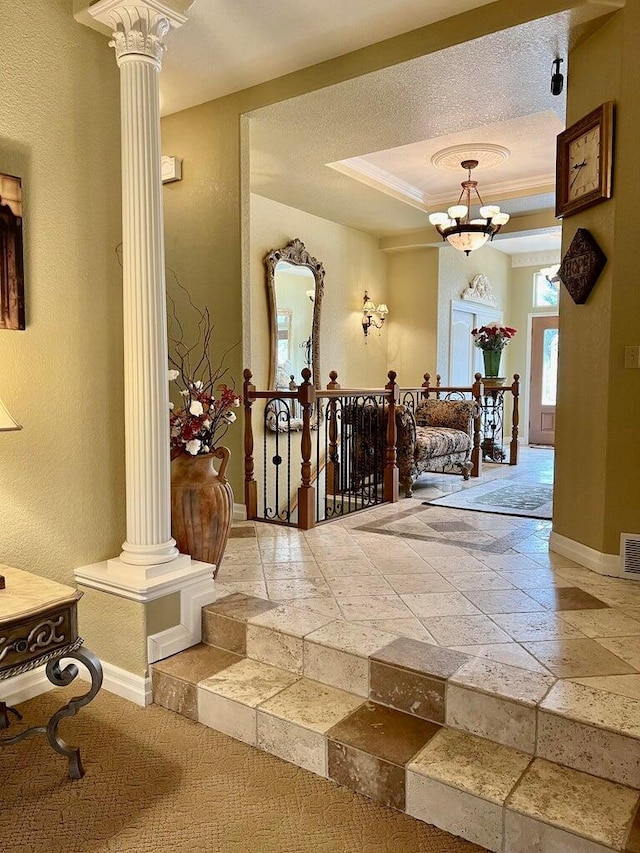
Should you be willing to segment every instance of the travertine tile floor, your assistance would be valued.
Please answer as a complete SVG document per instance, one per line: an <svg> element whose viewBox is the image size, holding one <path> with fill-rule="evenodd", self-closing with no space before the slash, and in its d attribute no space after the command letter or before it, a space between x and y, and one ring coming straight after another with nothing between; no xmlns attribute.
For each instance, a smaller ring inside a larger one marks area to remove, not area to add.
<svg viewBox="0 0 640 853"><path fill-rule="evenodd" d="M423 505L424 500L476 484L451 475L425 475L411 498L360 513L306 532L259 523L235 524L218 578L221 587L296 606L319 615L344 620L544 674L571 680L622 696L640 698L640 584L604 577L548 550L549 521ZM524 482L551 482L553 457L548 450L525 449L519 467L491 466L483 477L506 477Z"/></svg>

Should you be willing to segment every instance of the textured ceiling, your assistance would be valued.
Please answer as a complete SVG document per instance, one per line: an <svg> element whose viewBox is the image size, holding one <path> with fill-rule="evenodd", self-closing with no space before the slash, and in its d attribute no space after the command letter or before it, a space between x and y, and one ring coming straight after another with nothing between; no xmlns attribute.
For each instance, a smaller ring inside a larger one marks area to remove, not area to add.
<svg viewBox="0 0 640 853"><path fill-rule="evenodd" d="M564 124L564 97L552 97L549 91L551 64L556 55L565 56L570 22L568 14L559 14L348 81L251 113L251 185L254 192L348 226L383 236L428 226L427 213L329 168L326 164L429 141L434 150L456 142L490 142L495 126L510 126L513 133L500 136L500 143L509 147L537 143L532 124L524 135L518 128L519 120L535 123L537 114L547 114L547 135ZM548 192L503 201L502 208L515 215L553 206L553 197ZM546 151L535 167L550 175L554 170L553 153L547 138ZM451 173L440 173L451 182L452 202L457 199L457 181ZM513 158L507 162L517 170L518 162Z"/></svg>
<svg viewBox="0 0 640 853"><path fill-rule="evenodd" d="M561 229L558 225L557 229L543 231L535 234L525 235L514 237L498 235L492 243L493 247L507 254L530 254L543 251L556 252L559 260L561 251L561 242L562 238Z"/></svg>
<svg viewBox="0 0 640 853"><path fill-rule="evenodd" d="M163 63L162 84L162 110L167 114L258 84L400 34L487 4L493 0L240 0L195 0L188 12L188 21L182 28L172 33Z"/></svg>

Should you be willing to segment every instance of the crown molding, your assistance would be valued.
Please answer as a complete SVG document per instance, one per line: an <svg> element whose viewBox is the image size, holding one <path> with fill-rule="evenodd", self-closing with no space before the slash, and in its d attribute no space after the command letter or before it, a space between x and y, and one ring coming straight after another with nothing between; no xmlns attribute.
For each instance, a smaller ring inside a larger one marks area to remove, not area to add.
<svg viewBox="0 0 640 853"><path fill-rule="evenodd" d="M395 198L421 210L425 211L427 207L424 195L421 190L384 170L370 163L362 157L355 157L345 161L337 161L325 165L368 186Z"/></svg>
<svg viewBox="0 0 640 853"><path fill-rule="evenodd" d="M559 263L561 259L561 249L550 250L535 252L515 254L511 256L511 264L512 268L520 268L537 266L541 267L554 264Z"/></svg>
<svg viewBox="0 0 640 853"><path fill-rule="evenodd" d="M454 204L455 188L442 193L427 195L420 189L368 161L362 157L355 157L345 161L337 161L325 165L366 185L423 211ZM505 181L497 183L482 183L482 197L485 202L532 195L545 194L555 192L555 174L545 173L516 181Z"/></svg>

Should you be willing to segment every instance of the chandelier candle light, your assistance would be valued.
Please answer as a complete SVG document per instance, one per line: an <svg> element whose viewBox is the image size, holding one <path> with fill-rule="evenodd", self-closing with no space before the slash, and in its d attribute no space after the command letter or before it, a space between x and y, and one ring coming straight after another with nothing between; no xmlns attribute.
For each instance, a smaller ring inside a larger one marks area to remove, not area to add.
<svg viewBox="0 0 640 853"><path fill-rule="evenodd" d="M509 214L500 211L500 207L496 205L485 205L477 189L478 182L471 179L471 173L478 165L479 160L463 160L461 166L468 171L468 179L461 183L462 189L457 204L449 207L447 213L441 212L434 213L429 216L430 223L435 226L442 238L455 248L469 256L471 251L478 249L494 236L510 219ZM470 219L471 191L474 191L481 206L479 210L480 218Z"/></svg>

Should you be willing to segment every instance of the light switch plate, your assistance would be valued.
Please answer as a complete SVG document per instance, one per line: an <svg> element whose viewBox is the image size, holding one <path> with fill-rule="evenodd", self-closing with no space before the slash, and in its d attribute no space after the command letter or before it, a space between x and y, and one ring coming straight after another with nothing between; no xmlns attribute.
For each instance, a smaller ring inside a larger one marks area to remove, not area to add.
<svg viewBox="0 0 640 853"><path fill-rule="evenodd" d="M625 368L640 368L640 346L625 346Z"/></svg>

